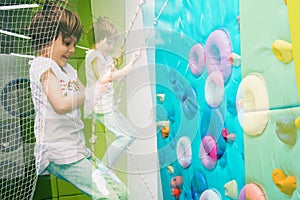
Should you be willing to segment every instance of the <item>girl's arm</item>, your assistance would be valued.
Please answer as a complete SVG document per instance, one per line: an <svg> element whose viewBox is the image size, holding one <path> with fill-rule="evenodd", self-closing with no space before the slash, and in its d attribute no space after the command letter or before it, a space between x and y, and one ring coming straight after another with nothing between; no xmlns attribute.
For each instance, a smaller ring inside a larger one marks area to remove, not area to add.
<svg viewBox="0 0 300 200"><path fill-rule="evenodd" d="M82 105L85 99L85 89L83 85L80 81L78 82L79 92L74 94L70 96L64 96L60 86L59 80L58 79L55 75L51 69L50 69L46 71L45 71L40 80L42 82L43 88L48 99L51 105L55 111L59 114L65 114L70 112L76 109Z"/></svg>

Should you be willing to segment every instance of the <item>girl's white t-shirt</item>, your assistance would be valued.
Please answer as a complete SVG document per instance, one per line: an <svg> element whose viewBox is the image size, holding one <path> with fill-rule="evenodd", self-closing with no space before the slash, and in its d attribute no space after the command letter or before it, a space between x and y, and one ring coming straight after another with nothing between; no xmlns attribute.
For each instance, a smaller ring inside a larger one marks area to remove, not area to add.
<svg viewBox="0 0 300 200"><path fill-rule="evenodd" d="M31 61L30 62L30 83L33 101L35 109L35 120L34 131L36 140L35 151L36 164L38 175L44 172L50 161L52 161L57 164L68 164L74 162L91 155L90 150L86 147L84 135L82 131L84 126L82 120L81 121L80 109L77 108L66 114L60 114L56 113L48 100L40 80L42 74L46 71L51 68L54 73L59 80L61 89L64 95L69 96L78 92L77 77L77 72L72 66L68 64L63 68L66 73L63 72L61 68L57 65L55 61L49 58L38 57Z"/></svg>

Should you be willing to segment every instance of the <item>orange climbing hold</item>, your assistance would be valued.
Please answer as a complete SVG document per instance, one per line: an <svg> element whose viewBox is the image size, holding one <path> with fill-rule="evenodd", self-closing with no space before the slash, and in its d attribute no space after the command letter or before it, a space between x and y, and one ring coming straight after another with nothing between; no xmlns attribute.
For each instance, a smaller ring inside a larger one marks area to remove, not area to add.
<svg viewBox="0 0 300 200"><path fill-rule="evenodd" d="M167 138L169 135L170 130L169 126L164 126L166 127L163 127L161 131L162 135L163 138Z"/></svg>

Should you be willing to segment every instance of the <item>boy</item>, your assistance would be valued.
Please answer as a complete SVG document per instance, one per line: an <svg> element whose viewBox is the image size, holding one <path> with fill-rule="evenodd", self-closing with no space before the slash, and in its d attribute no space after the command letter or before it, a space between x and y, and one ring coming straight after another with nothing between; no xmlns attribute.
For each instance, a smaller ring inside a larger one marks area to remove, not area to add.
<svg viewBox="0 0 300 200"><path fill-rule="evenodd" d="M86 91L83 85L77 77L76 70L66 62L75 51L75 45L80 38L82 33L82 26L78 15L68 10L56 3L46 3L41 10L38 11L33 18L29 29L33 47L37 53L37 57L30 62L30 76L32 95L36 113L35 120L35 134L36 140L35 153L37 173L41 174L47 171L64 180L68 181L92 199L128 199L126 186L119 181L115 181L109 174L109 170L96 158L96 166L93 165L93 161L91 157L91 151L86 147L83 132L83 123L81 119L79 107L86 101L84 93L99 95L106 89L102 85L110 81L109 79L105 80L97 81L95 86L90 89L93 91Z"/></svg>
<svg viewBox="0 0 300 200"><path fill-rule="evenodd" d="M118 81L128 74L132 69L134 64L139 57L141 52L139 51L134 54L126 66L119 70L115 68L113 60L110 54L112 52L118 31L115 25L106 17L99 17L94 23L88 33L89 34L90 44L94 46L94 49L87 51L85 61L86 73L87 87L93 85L99 78L101 79L109 77L114 81ZM114 92L113 83L111 82L105 84L107 89L95 103L94 112L85 111L85 117L95 117L97 121L103 124L116 138L109 146L102 160L109 169L114 169L116 163L126 148L134 141L137 134L135 129L132 125L118 109L114 104Z"/></svg>

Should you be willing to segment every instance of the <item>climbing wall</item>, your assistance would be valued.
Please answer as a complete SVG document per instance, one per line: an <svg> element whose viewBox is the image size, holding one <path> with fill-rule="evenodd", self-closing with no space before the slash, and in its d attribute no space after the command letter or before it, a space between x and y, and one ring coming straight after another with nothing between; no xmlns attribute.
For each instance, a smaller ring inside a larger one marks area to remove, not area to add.
<svg viewBox="0 0 300 200"><path fill-rule="evenodd" d="M237 199L245 183L244 148L243 130L240 124L236 107L236 99L241 78L240 40L239 23L239 0L224 1L214 0L168 1L156 0L155 5L156 89L157 96L156 112L158 147L161 181L164 199Z"/></svg>
<svg viewBox="0 0 300 200"><path fill-rule="evenodd" d="M296 15L296 10L300 5L293 0L294 5L289 5L289 1L286 2L282 0L274 1L263 1L254 0L241 2L241 37L242 65L241 98L238 100L244 112L243 127L245 132L244 136L245 144L245 159L246 181L249 193L248 195L262 193L267 197L264 199L299 199L299 187L297 187L297 180L300 174L298 157L300 148L298 130L296 125L299 125L299 119L297 119L300 115L297 82L299 75L295 75L299 70L296 66L296 62L299 58L297 54L292 55L295 47L295 53L299 46L296 42L299 41L295 36L296 30ZM290 39L294 34L294 42Z"/></svg>

